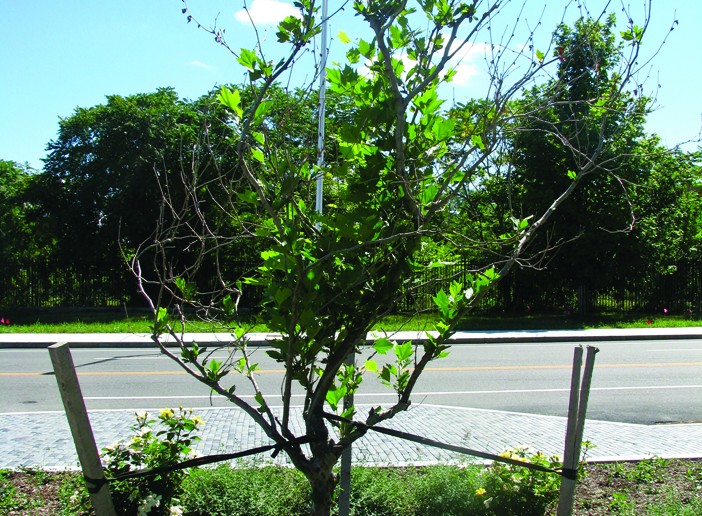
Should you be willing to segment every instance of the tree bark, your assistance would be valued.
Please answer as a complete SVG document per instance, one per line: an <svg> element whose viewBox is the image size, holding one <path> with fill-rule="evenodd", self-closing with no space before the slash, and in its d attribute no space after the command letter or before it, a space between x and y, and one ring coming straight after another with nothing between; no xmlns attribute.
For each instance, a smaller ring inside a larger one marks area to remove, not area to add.
<svg viewBox="0 0 702 516"><path fill-rule="evenodd" d="M330 516L333 502L333 494L338 482L338 475L333 472L333 467L337 461L337 457L331 453L327 453L323 458L313 458L310 465L310 469L306 472L306 476L310 484L312 491L312 498L310 510L310 514L316 516Z"/></svg>

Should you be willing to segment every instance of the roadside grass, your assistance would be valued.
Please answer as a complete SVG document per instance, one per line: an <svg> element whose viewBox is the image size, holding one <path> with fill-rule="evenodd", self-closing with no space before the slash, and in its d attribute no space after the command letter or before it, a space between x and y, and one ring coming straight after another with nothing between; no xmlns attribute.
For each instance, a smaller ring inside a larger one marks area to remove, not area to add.
<svg viewBox="0 0 702 516"><path fill-rule="evenodd" d="M104 309L51 309L19 310L12 313L0 314L10 319L11 325L0 325L0 333L151 333L152 318L146 310ZM581 318L570 315L547 315L504 316L470 315L459 322L458 330L469 331L550 330L566 329L694 327L702 325L702 320L695 317L667 314L647 315L615 314L601 314ZM402 314L387 316L375 329L387 331L422 331L431 329L436 316L430 313L412 315ZM194 317L188 323L188 332L226 331L226 328L198 320ZM242 323L252 331L267 332L268 328L261 324L255 325L245 318Z"/></svg>
<svg viewBox="0 0 702 516"><path fill-rule="evenodd" d="M352 471L351 515L432 515L554 515L558 491L558 478L525 476L503 467L467 464L463 466L445 466L390 468L355 467ZM629 515L688 516L702 514L702 461L652 459L636 463L586 464L576 492L575 515ZM185 482L181 502L187 515L300 515L309 513L309 487L302 474L292 468L246 466L238 468L222 465L216 468L192 470ZM15 515L90 515L88 496L80 475L75 472L52 473L39 470L9 471L0 469L0 514Z"/></svg>

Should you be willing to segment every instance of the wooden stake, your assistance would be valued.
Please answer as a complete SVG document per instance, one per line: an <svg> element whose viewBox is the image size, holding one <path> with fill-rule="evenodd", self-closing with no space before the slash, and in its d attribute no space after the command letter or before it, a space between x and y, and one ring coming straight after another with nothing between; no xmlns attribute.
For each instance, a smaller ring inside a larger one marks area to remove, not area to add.
<svg viewBox="0 0 702 516"><path fill-rule="evenodd" d="M577 480L577 472L579 465L584 427L595 356L599 349L588 345L585 367L581 383L581 371L583 350L581 345L575 349L574 355L569 408L564 451L563 468L564 475L561 479L561 484L558 507L557 516L571 516L573 511L575 491Z"/></svg>
<svg viewBox="0 0 702 516"><path fill-rule="evenodd" d="M109 486L106 482L96 443L93 434L70 351L67 343L58 343L48 347L59 389L83 473L93 506L97 515L104 516L117 516L111 497Z"/></svg>

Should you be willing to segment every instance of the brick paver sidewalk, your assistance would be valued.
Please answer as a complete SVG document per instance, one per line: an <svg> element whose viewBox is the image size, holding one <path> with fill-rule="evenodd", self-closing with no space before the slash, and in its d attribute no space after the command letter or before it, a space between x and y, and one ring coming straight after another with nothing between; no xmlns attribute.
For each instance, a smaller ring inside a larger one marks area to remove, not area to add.
<svg viewBox="0 0 702 516"><path fill-rule="evenodd" d="M382 425L443 442L496 454L508 448L525 445L548 454L562 454L566 421L563 417L542 416L476 409L427 405L418 405ZM652 456L702 458L702 424L658 425L652 426L587 420L584 439L594 444L587 457L589 461L638 459ZM77 468L77 457L64 412L0 414L0 468L40 467L54 469ZM244 450L270 442L260 429L241 411L235 408L204 408L195 410L206 422L196 449L203 454L228 453ZM370 465L391 465L454 463L469 461L469 457L370 432L353 446L354 462ZM128 438L134 421L134 410L97 410L89 412L98 447L102 448L121 438ZM247 459L248 463L272 462L269 456L261 455ZM296 412L294 423L301 434L300 412ZM285 454L280 454L274 462L280 464L286 463Z"/></svg>

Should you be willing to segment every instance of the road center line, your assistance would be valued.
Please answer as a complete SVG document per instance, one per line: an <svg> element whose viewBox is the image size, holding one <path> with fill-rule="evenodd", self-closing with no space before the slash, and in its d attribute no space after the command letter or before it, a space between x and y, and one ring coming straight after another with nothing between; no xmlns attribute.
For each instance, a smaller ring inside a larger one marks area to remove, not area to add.
<svg viewBox="0 0 702 516"><path fill-rule="evenodd" d="M427 367L424 371L439 372L501 371L522 370L539 370L572 369L572 365L557 365L516 365L494 366L468 366L446 367ZM594 369L656 368L677 367L702 367L702 362L670 362L668 363L641 363L619 364L597 364ZM78 372L78 376L130 376L187 375L185 371L174 370L173 371L86 371ZM0 372L0 377L47 376L54 374L50 372ZM263 369L257 371L257 374L284 374L284 369Z"/></svg>

